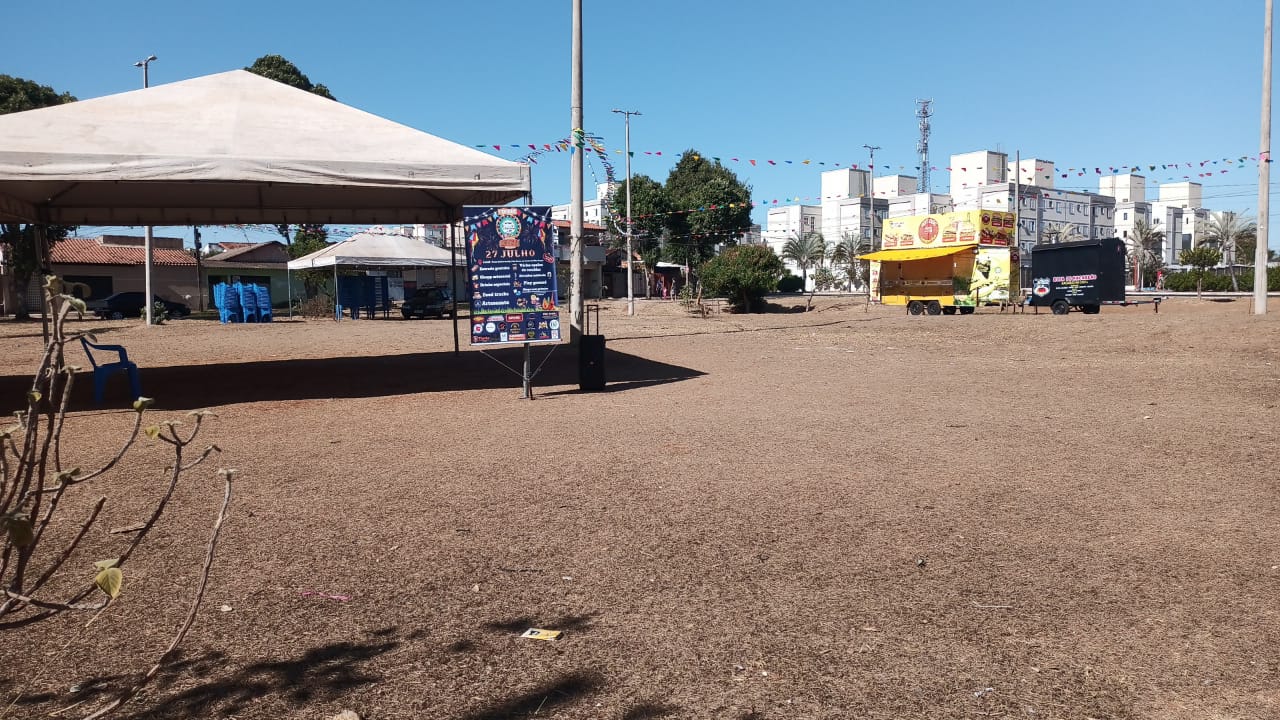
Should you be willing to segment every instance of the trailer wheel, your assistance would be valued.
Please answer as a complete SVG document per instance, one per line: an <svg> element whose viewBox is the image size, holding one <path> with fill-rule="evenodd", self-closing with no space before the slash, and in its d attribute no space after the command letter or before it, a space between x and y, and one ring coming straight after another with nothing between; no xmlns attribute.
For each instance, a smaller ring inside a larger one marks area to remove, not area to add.
<svg viewBox="0 0 1280 720"><path fill-rule="evenodd" d="M1085 314L1098 314L1100 311L1100 306L1095 304L1091 304L1089 305L1084 305L1080 306L1081 312Z"/></svg>
<svg viewBox="0 0 1280 720"><path fill-rule="evenodd" d="M929 315L941 315L943 311L942 307L938 301L929 301L926 306L926 310Z"/></svg>
<svg viewBox="0 0 1280 720"><path fill-rule="evenodd" d="M942 312L946 315L955 315L957 311L957 308L953 306L947 306L942 308Z"/></svg>
<svg viewBox="0 0 1280 720"><path fill-rule="evenodd" d="M1053 314L1060 315L1065 315L1069 313L1070 309L1068 303L1064 300L1059 299L1054 301L1051 306Z"/></svg>
<svg viewBox="0 0 1280 720"><path fill-rule="evenodd" d="M959 307L958 310L961 315L970 315L974 314L976 308L972 307Z"/></svg>
<svg viewBox="0 0 1280 720"><path fill-rule="evenodd" d="M922 315L924 312L924 304L919 301L910 301L907 306L907 312L911 315Z"/></svg>

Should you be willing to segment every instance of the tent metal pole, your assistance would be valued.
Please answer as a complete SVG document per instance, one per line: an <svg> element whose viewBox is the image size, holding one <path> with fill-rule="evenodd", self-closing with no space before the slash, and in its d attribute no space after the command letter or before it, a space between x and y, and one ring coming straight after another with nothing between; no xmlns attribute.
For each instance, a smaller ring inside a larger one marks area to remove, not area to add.
<svg viewBox="0 0 1280 720"><path fill-rule="evenodd" d="M458 322L458 302L457 269L456 230L454 223L450 223L449 228L451 257L450 266L450 284L453 300L453 308L451 315L455 356L460 353L460 348Z"/></svg>
<svg viewBox="0 0 1280 720"><path fill-rule="evenodd" d="M342 317L341 312L339 309L341 307L340 300L340 295L338 279L338 266L335 259L333 276L334 280L335 317L338 322L341 322Z"/></svg>

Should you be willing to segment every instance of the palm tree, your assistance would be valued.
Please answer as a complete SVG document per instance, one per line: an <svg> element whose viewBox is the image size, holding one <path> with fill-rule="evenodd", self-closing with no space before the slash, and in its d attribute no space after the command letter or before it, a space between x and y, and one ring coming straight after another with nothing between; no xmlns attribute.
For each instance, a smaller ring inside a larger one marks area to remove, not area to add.
<svg viewBox="0 0 1280 720"><path fill-rule="evenodd" d="M1078 239L1084 239L1084 237L1075 224L1062 222L1049 225L1044 231L1044 235L1050 237L1052 243L1060 243L1067 242Z"/></svg>
<svg viewBox="0 0 1280 720"><path fill-rule="evenodd" d="M1239 246L1247 243L1251 237L1256 244L1257 225L1252 219L1234 212L1225 211L1211 213L1205 231L1205 236L1201 244L1216 248L1226 257L1232 281L1233 290L1239 291L1238 281L1236 273L1237 253Z"/></svg>
<svg viewBox="0 0 1280 720"><path fill-rule="evenodd" d="M1130 255L1135 266L1135 289L1141 289L1143 280L1143 266L1149 266L1159 258L1158 249L1162 247L1164 240L1164 231L1154 229L1142 219L1136 219L1132 233L1128 239Z"/></svg>
<svg viewBox="0 0 1280 720"><path fill-rule="evenodd" d="M809 268L821 265L825 262L828 256L828 247L821 233L811 231L790 239L784 244L780 257L785 260L789 260L801 269L805 288L807 289L807 272Z"/></svg>
<svg viewBox="0 0 1280 720"><path fill-rule="evenodd" d="M856 281L861 280L863 276L863 270L868 264L864 261L858 261L858 256L872 251L870 239L861 237L851 232L845 232L840 241L834 245L831 251L830 259L833 264L844 268L846 279L851 290Z"/></svg>

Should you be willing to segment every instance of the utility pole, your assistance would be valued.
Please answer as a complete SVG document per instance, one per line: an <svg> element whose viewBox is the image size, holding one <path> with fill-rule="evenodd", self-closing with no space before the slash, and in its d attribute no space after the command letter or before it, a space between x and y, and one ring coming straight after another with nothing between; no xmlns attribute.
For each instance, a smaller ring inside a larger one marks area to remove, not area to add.
<svg viewBox="0 0 1280 720"><path fill-rule="evenodd" d="M202 247L199 228L198 226L193 226L194 247L197 273L197 293L199 310L203 312L206 308L205 304L204 289L204 284L202 270Z"/></svg>
<svg viewBox="0 0 1280 720"><path fill-rule="evenodd" d="M1267 311L1267 264L1269 257L1269 217L1271 108L1273 0L1265 0L1262 101L1261 116L1259 168L1259 205L1254 266L1254 314L1264 315Z"/></svg>
<svg viewBox="0 0 1280 720"><path fill-rule="evenodd" d="M144 288L145 294L144 313L147 326L154 325L153 310L153 286L152 282L154 258L153 235L153 228L150 224L144 228L144 254L145 258L144 275ZM133 66L143 68L143 89L149 88L149 63L157 59L156 55L150 55L143 60L136 62Z"/></svg>
<svg viewBox="0 0 1280 720"><path fill-rule="evenodd" d="M634 316L635 312L634 292L633 281L634 276L633 267L633 227L631 201L631 160L629 124L631 115L641 115L640 111L632 111L613 109L612 112L624 115L626 167L627 182L625 199L626 205L626 224L627 286L628 316Z"/></svg>
<svg viewBox="0 0 1280 720"><path fill-rule="evenodd" d="M875 246L874 179L874 153L882 147L868 144L862 146L869 151L868 189L867 190L869 214L870 234L868 242L868 252L875 252ZM869 308L872 302L872 289L870 283L870 266L868 262L867 292L867 299L864 312L869 312Z"/></svg>
<svg viewBox="0 0 1280 720"><path fill-rule="evenodd" d="M585 132L583 128L582 15L582 0L572 0L571 119L571 197L570 220L570 263L571 267L570 288L570 334L571 344L576 344L583 332L584 314L582 278L583 264L583 158L585 146Z"/></svg>

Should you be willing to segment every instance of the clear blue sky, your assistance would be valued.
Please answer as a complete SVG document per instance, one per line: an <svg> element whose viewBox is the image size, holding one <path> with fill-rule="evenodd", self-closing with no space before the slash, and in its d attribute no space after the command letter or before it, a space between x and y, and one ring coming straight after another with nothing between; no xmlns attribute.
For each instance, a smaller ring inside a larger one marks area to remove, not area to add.
<svg viewBox="0 0 1280 720"><path fill-rule="evenodd" d="M1222 159L1258 154L1263 0L949 2L945 0L878 2L723 0L584 1L586 126L612 150L623 147L623 121L610 108L640 109L632 124L633 170L663 180L679 152L690 147L725 160L753 190L756 201L819 195L818 163L866 163L865 144L879 145L877 171L916 174L914 99L934 98L932 165L945 168L952 153L994 148L1057 162L1059 186L1097 190L1095 167L1142 165L1152 195L1152 180L1201 180L1207 207L1257 212L1257 168L1222 164ZM569 134L570 0L492 0L477 2L225 0L219 3L62 1L49 3L15 2L6 7L0 70L87 98L136 89L142 74L132 63L154 53L152 85L248 66L262 54L282 54L345 103L463 144L501 145L500 157L520 158L509 146L551 143ZM549 154L533 167L535 202L546 205L569 201L568 156ZM1161 165L1211 159L1229 171L1204 180L1185 170L1159 170ZM1067 167L1089 167L1090 175L1061 179ZM948 174L937 172L932 187L945 192Z"/></svg>

